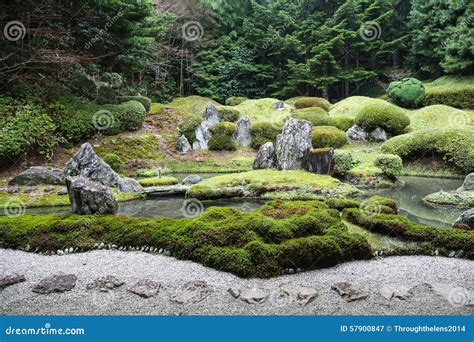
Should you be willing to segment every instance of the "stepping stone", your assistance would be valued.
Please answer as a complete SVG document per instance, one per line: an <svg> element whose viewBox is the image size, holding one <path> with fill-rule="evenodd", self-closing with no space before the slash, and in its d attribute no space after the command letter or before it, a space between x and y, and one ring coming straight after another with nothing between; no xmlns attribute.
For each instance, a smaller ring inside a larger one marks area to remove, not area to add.
<svg viewBox="0 0 474 342"><path fill-rule="evenodd" d="M280 298L284 300L288 303L295 303L299 305L304 306L314 301L318 294L316 289L308 287L292 284L286 284L280 286Z"/></svg>
<svg viewBox="0 0 474 342"><path fill-rule="evenodd" d="M26 279L24 275L21 275L16 274L12 275L7 275L9 276L0 277L0 291L11 285L26 281Z"/></svg>
<svg viewBox="0 0 474 342"><path fill-rule="evenodd" d="M345 282L340 282L335 284L330 288L334 290L338 293L338 294L349 302L365 299L368 297L368 294L363 293L359 290L352 287L352 284Z"/></svg>
<svg viewBox="0 0 474 342"><path fill-rule="evenodd" d="M233 297L237 299L238 298L243 301L249 304L261 304L265 302L269 296L269 294L264 291L265 290L254 288L244 288L240 289L236 288L229 288L228 291Z"/></svg>
<svg viewBox="0 0 474 342"><path fill-rule="evenodd" d="M70 290L75 287L77 278L74 274L68 274L64 275L55 275L51 277L45 278L40 281L40 283L35 286L32 291L37 293L44 294L49 294L54 292L59 293L65 292Z"/></svg>
<svg viewBox="0 0 474 342"><path fill-rule="evenodd" d="M156 296L159 292L161 285L160 283L145 279L146 280L141 280L137 282L134 286L128 289L128 291L138 295L144 298L148 298Z"/></svg>
<svg viewBox="0 0 474 342"><path fill-rule="evenodd" d="M176 290L174 294L171 298L172 301L181 304L185 304L196 303L201 301L207 297L211 292L211 290L208 285L205 281L192 281L186 283L180 288Z"/></svg>
<svg viewBox="0 0 474 342"><path fill-rule="evenodd" d="M397 298L402 300L406 299L412 295L412 287L404 286L406 285L392 284L387 284L382 286L380 290L381 295L388 300L390 300L393 298Z"/></svg>
<svg viewBox="0 0 474 342"><path fill-rule="evenodd" d="M125 283L124 282L114 276L108 275L109 276L102 277L97 279L93 282L88 285L87 284L87 289L99 289L99 291L103 292L107 292L110 290L112 290L121 286Z"/></svg>

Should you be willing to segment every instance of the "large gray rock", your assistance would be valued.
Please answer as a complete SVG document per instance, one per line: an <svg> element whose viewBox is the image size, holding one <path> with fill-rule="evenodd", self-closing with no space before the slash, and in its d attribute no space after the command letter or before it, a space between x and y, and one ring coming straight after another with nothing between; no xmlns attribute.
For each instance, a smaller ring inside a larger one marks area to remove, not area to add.
<svg viewBox="0 0 474 342"><path fill-rule="evenodd" d="M193 150L203 150L208 149L208 143L210 139L211 135L209 131L209 126L204 122L203 122L196 128L195 133L195 141L194 141L192 146Z"/></svg>
<svg viewBox="0 0 474 342"><path fill-rule="evenodd" d="M209 102L206 106L205 111L203 115L203 123L209 127L214 125L220 122L220 117L219 112L217 108L213 103Z"/></svg>
<svg viewBox="0 0 474 342"><path fill-rule="evenodd" d="M382 128L378 127L372 131L369 136L370 140L375 141L384 141L388 140L388 138L387 134Z"/></svg>
<svg viewBox="0 0 474 342"><path fill-rule="evenodd" d="M161 285L160 283L150 280L146 279L138 281L133 287L132 287L127 290L139 296L144 298L148 298L156 296L159 292Z"/></svg>
<svg viewBox="0 0 474 342"><path fill-rule="evenodd" d="M331 170L332 165L332 161L334 153L334 149L330 148L329 149L323 148L319 148L321 149L316 149L312 150L309 156L307 166L308 171L318 174L329 174Z"/></svg>
<svg viewBox="0 0 474 342"><path fill-rule="evenodd" d="M84 177L68 177L66 180L71 206L74 213L84 215L114 213L118 210L118 206L113 194L108 187Z"/></svg>
<svg viewBox="0 0 474 342"><path fill-rule="evenodd" d="M176 144L176 150L182 153L187 153L192 150L192 147L187 138L183 135L181 135L178 140Z"/></svg>
<svg viewBox="0 0 474 342"><path fill-rule="evenodd" d="M46 184L55 185L64 184L64 179L63 170L55 168L46 167L38 166L34 166L36 167L31 167L21 173L12 179L9 183L9 185L35 185Z"/></svg>
<svg viewBox="0 0 474 342"><path fill-rule="evenodd" d="M24 275L13 274L15 275L11 275L0 277L0 291L9 286L26 281L26 279Z"/></svg>
<svg viewBox="0 0 474 342"><path fill-rule="evenodd" d="M338 294L349 302L353 302L352 301L365 299L369 296L368 295L353 287L352 284L345 282L341 282L334 284L331 288L337 292Z"/></svg>
<svg viewBox="0 0 474 342"><path fill-rule="evenodd" d="M285 124L281 134L277 135L276 148L276 155L278 163L278 167L282 170L296 170L304 168L306 166L312 147L311 132L312 128L310 122L304 120L294 119L290 119Z"/></svg>
<svg viewBox="0 0 474 342"><path fill-rule="evenodd" d="M474 208L471 208L460 215L453 225L453 227L458 228L470 230L474 229Z"/></svg>
<svg viewBox="0 0 474 342"><path fill-rule="evenodd" d="M106 163L101 158L97 156L92 147L89 143L84 143L79 150L69 161L64 168L64 173L65 177L76 176L80 176L85 177L109 187L117 187L120 179L119 175Z"/></svg>
<svg viewBox="0 0 474 342"><path fill-rule="evenodd" d="M355 125L348 129L346 133L349 139L353 140L366 141L368 140L368 133L361 127L357 125Z"/></svg>
<svg viewBox="0 0 474 342"><path fill-rule="evenodd" d="M237 130L235 134L235 138L238 144L245 147L250 145L251 143L251 136L250 131L251 121L249 117L247 116L243 116L237 123Z"/></svg>
<svg viewBox="0 0 474 342"><path fill-rule="evenodd" d="M257 153L256 159L255 160L253 164L253 169L260 169L273 168L276 166L275 161L275 150L274 145L272 142L268 142L263 145L262 145Z"/></svg>
<svg viewBox="0 0 474 342"><path fill-rule="evenodd" d="M59 293L63 292L68 291L75 287L76 281L78 277L73 274L68 274L66 275L57 275L50 277L42 279L39 284L34 287L32 291L37 293L44 294L49 294L55 292L59 292Z"/></svg>
<svg viewBox="0 0 474 342"><path fill-rule="evenodd" d="M135 179L131 178L120 178L118 184L118 188L120 192L125 193L144 193L144 189Z"/></svg>
<svg viewBox="0 0 474 342"><path fill-rule="evenodd" d="M458 191L474 191L474 173L471 173L467 175L462 186Z"/></svg>
<svg viewBox="0 0 474 342"><path fill-rule="evenodd" d="M186 186L197 184L203 181L202 177L196 174L192 174L185 177L182 182L183 185L188 185Z"/></svg>

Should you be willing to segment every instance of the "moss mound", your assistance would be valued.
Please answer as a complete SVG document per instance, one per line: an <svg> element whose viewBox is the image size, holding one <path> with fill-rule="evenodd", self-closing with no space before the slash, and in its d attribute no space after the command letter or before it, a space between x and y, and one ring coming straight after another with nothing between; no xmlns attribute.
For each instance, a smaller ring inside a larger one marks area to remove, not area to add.
<svg viewBox="0 0 474 342"><path fill-rule="evenodd" d="M228 106L236 106L242 103L247 100L249 99L245 97L233 96L226 99L225 104Z"/></svg>
<svg viewBox="0 0 474 342"><path fill-rule="evenodd" d="M225 175L215 177L207 179L200 183L191 187L185 195L189 198L197 198L201 200L238 197L293 198L321 198L338 195L345 196L351 196L356 195L360 192L351 185L343 183L336 179L326 175L318 175L303 171L254 170L249 172Z"/></svg>
<svg viewBox="0 0 474 342"><path fill-rule="evenodd" d="M455 191L449 192L441 191L426 196L422 199L425 203L436 206L443 206L465 208L474 208L474 191Z"/></svg>
<svg viewBox="0 0 474 342"><path fill-rule="evenodd" d="M233 137L236 131L236 125L231 122L220 122L210 128L211 136L209 143L209 150L216 151L234 151L237 149L237 145Z"/></svg>
<svg viewBox="0 0 474 342"><path fill-rule="evenodd" d="M405 107L411 108L416 107L422 102L425 96L425 90L424 86L422 82L414 78L406 78L402 80L390 83L390 84L387 90L387 93L390 99L400 106Z"/></svg>
<svg viewBox="0 0 474 342"><path fill-rule="evenodd" d="M335 148L343 146L347 143L347 137L345 132L338 129L338 128L331 126L320 126L312 128L312 144L314 148L335 147Z"/></svg>
<svg viewBox="0 0 474 342"><path fill-rule="evenodd" d="M148 178L139 180L140 185L145 186L143 187L162 186L174 185L178 184L178 180L174 177L151 177L153 178Z"/></svg>
<svg viewBox="0 0 474 342"><path fill-rule="evenodd" d="M373 100L373 102L367 104L360 110L355 119L355 122L360 126L364 127L369 131L379 127L394 135L401 134L410 123L409 119L402 109L383 100Z"/></svg>
<svg viewBox="0 0 474 342"><path fill-rule="evenodd" d="M445 105L432 105L414 111L408 114L410 120L410 124L408 127L408 131L414 131L428 128L443 128L447 127L458 128L462 128L468 126L474 127L474 112L469 112Z"/></svg>
<svg viewBox="0 0 474 342"><path fill-rule="evenodd" d="M302 97L304 98L299 98L295 101L294 105L296 109L300 109L312 107L318 107L323 109L326 111L328 111L331 105L329 101L323 98L317 97Z"/></svg>
<svg viewBox="0 0 474 342"><path fill-rule="evenodd" d="M430 83L425 83L426 95L423 101L423 105L426 106L438 104L442 104L453 107L464 109L470 109L474 108L474 76L444 76Z"/></svg>
<svg viewBox="0 0 474 342"><path fill-rule="evenodd" d="M255 99L247 100L234 107L237 110L244 115L248 116L253 124L260 122L268 122L276 126L282 126L285 120L291 116L291 110L293 109L290 105L285 104L283 109L280 110L272 108L274 104L280 100L272 98L264 98L262 99Z"/></svg>
<svg viewBox="0 0 474 342"><path fill-rule="evenodd" d="M292 118L294 118L311 122L313 126L318 126L327 124L329 120L329 116L325 110L321 108L317 107L309 107L311 108L306 108L297 110L292 114Z"/></svg>
<svg viewBox="0 0 474 342"><path fill-rule="evenodd" d="M250 129L251 137L252 137L251 146L252 148L257 150L264 144L268 142L275 142L278 134L280 134L282 130L283 126L281 125L275 125L270 122L259 122L251 125Z"/></svg>
<svg viewBox="0 0 474 342"><path fill-rule="evenodd" d="M430 154L434 152L442 155L444 160L462 170L466 173L474 172L474 129L470 128L455 129L453 128L439 128L437 129L425 129L395 137L385 142L382 146L382 151L400 156L402 158L415 158L426 154Z"/></svg>
<svg viewBox="0 0 474 342"><path fill-rule="evenodd" d="M374 102L376 100L370 97L360 96L351 96L333 105L329 111L329 115L332 117L346 117L354 119L359 113L362 108L366 105Z"/></svg>

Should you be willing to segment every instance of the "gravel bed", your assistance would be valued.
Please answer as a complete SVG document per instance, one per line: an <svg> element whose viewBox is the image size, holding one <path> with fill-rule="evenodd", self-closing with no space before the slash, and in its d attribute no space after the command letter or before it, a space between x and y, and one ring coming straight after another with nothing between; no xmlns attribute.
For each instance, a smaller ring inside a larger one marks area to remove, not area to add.
<svg viewBox="0 0 474 342"><path fill-rule="evenodd" d="M331 268L300 273L269 279L241 279L231 274L214 270L193 262L180 260L170 257L139 252L126 252L111 250L99 250L83 253L60 256L47 256L12 250L0 249L0 277L15 274L26 276L26 281L9 286L0 291L0 311L2 315L245 315L474 315L474 261L454 258L415 256L391 257L345 263ZM32 292L32 288L42 279L59 274L73 274L77 276L76 286L70 291L45 295ZM190 281L205 281L211 292L199 302L183 304L171 300L177 289ZM282 284L299 285L316 289L318 294L312 302L304 305L281 299L279 289ZM249 304L232 296L228 291L230 287L259 289L269 297L261 304ZM158 295L148 298L143 298L127 290L142 278L162 283ZM369 294L366 299L348 302L330 287L338 282L348 282L362 292ZM105 275L112 275L125 282L124 285L107 292L87 289L87 285ZM399 284L410 287L411 296L403 300L397 298L387 299L380 292L383 285Z"/></svg>

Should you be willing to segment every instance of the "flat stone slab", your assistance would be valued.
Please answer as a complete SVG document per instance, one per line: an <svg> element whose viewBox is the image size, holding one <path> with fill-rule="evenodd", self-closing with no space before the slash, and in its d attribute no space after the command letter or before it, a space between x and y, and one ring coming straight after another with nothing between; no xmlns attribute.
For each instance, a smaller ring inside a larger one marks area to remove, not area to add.
<svg viewBox="0 0 474 342"><path fill-rule="evenodd" d="M24 275L13 274L15 275L11 275L0 277L0 291L4 289L9 286L22 282L26 281L26 279Z"/></svg>
<svg viewBox="0 0 474 342"><path fill-rule="evenodd" d="M87 289L98 289L102 292L107 292L123 285L125 283L119 279L115 276L107 275L107 276L99 278L95 280L87 286Z"/></svg>
<svg viewBox="0 0 474 342"><path fill-rule="evenodd" d="M368 297L368 294L363 293L359 290L355 288L353 288L351 283L346 282L338 282L331 287L331 289L335 290L339 295L349 302L365 299Z"/></svg>
<svg viewBox="0 0 474 342"><path fill-rule="evenodd" d="M187 304L200 302L204 299L212 292L208 285L205 281L193 281L185 283L182 287L177 289L171 298L172 301L181 304Z"/></svg>
<svg viewBox="0 0 474 342"><path fill-rule="evenodd" d="M269 294L264 291L264 290L256 288L229 288L228 291L234 298L239 299L249 304L261 304L265 302L268 298Z"/></svg>
<svg viewBox="0 0 474 342"><path fill-rule="evenodd" d="M149 298L158 295L161 285L160 283L151 280L145 279L137 282L135 285L128 289L128 291L137 295L144 298Z"/></svg>
<svg viewBox="0 0 474 342"><path fill-rule="evenodd" d="M304 306L310 303L315 300L318 294L317 290L314 288L308 287L292 284L285 284L280 286L280 289L279 293L280 299L290 304L296 304Z"/></svg>
<svg viewBox="0 0 474 342"><path fill-rule="evenodd" d="M65 275L54 275L54 276L42 279L39 284L35 285L32 291L40 294L61 293L67 291L69 291L74 288L76 284L77 276L73 274L67 274Z"/></svg>
<svg viewBox="0 0 474 342"><path fill-rule="evenodd" d="M405 300L411 296L412 294L412 287L406 286L407 285L395 284L386 284L381 287L380 292L382 296L388 300L390 300L394 298L399 298L397 299Z"/></svg>

